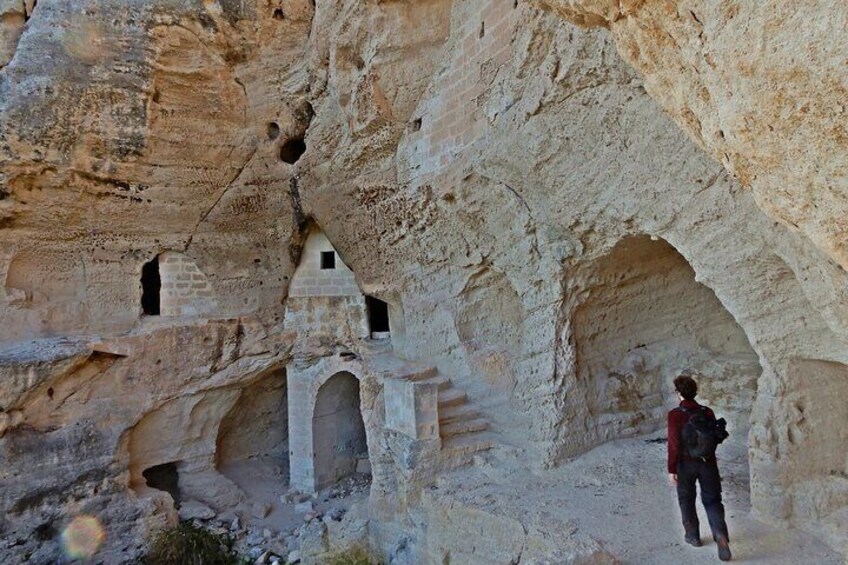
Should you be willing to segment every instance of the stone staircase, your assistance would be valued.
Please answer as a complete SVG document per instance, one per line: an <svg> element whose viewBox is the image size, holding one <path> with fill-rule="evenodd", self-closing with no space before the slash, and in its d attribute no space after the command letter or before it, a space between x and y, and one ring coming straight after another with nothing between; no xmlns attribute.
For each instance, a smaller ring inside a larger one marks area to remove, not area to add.
<svg viewBox="0 0 848 565"><path fill-rule="evenodd" d="M495 444L492 434L488 433L489 423L470 402L465 392L454 386L450 378L438 374L437 369L432 367L404 378L420 382L430 382L438 384L438 410L440 435L442 443L442 452L451 467L463 465L469 463L475 454L492 448Z"/></svg>

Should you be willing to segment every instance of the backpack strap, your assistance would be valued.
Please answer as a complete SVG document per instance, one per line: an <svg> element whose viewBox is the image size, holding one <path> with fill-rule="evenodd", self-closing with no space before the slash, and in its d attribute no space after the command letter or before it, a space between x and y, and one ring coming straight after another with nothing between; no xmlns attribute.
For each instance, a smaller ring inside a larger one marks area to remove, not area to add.
<svg viewBox="0 0 848 565"><path fill-rule="evenodd" d="M708 407L700 405L694 409L690 409L682 406L678 406L673 410L678 410L690 416L690 417L695 414L702 412L707 412Z"/></svg>

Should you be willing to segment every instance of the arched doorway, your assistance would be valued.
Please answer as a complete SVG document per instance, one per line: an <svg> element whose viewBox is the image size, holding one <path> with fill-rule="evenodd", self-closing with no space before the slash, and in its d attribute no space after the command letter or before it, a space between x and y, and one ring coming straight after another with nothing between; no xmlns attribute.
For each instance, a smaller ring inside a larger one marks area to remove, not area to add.
<svg viewBox="0 0 848 565"><path fill-rule="evenodd" d="M368 456L365 429L361 412L359 382L355 376L347 372L339 372L326 381L318 390L312 421L315 485L316 490L324 488L349 475L353 474Z"/></svg>

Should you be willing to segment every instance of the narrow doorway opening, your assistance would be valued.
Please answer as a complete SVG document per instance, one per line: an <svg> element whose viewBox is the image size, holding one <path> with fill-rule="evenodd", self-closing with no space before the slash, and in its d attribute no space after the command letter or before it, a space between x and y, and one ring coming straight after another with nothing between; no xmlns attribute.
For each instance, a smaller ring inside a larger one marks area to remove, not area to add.
<svg viewBox="0 0 848 565"><path fill-rule="evenodd" d="M141 281L142 289L142 295L141 300L143 315L156 316L160 315L160 301L161 281L158 255L142 267Z"/></svg>
<svg viewBox="0 0 848 565"><path fill-rule="evenodd" d="M351 475L357 474L370 475L370 466L365 429L361 411L359 381L351 373L343 372L335 375L319 388L313 419L313 447L316 490L323 489Z"/></svg>
<svg viewBox="0 0 848 565"><path fill-rule="evenodd" d="M372 339L387 339L390 335L390 331L388 309L388 304L376 298L370 296L366 296L366 307L369 325L370 335Z"/></svg>

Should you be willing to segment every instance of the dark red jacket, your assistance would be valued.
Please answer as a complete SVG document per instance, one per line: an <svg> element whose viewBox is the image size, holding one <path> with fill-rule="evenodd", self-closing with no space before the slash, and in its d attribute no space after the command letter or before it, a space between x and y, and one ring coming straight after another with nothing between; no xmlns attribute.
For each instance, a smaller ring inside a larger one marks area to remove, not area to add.
<svg viewBox="0 0 848 565"><path fill-rule="evenodd" d="M677 464L680 458L686 456L682 454L681 439L681 430L688 421L690 415L680 410L674 409L668 413L668 474L677 474ZM701 407L695 400L682 400L679 407L690 409L695 409ZM708 417L715 419L713 411L709 408L705 406ZM708 460L715 461L715 455Z"/></svg>

